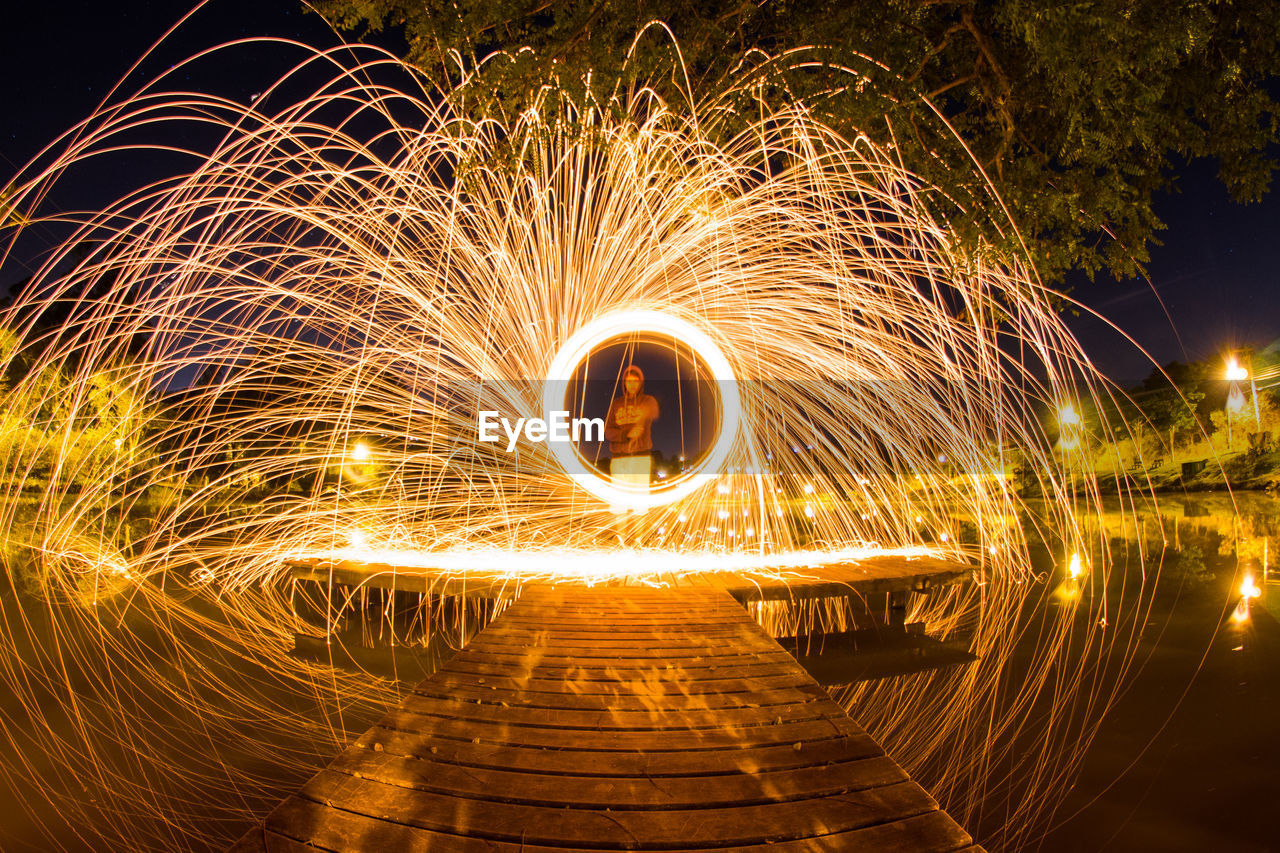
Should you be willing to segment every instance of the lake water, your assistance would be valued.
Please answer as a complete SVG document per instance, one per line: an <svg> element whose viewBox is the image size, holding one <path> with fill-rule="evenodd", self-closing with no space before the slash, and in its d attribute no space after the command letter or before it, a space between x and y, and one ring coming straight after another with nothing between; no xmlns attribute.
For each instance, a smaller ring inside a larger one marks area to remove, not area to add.
<svg viewBox="0 0 1280 853"><path fill-rule="evenodd" d="M1024 836L1021 849L1049 851L1260 851L1280 849L1277 820L1264 804L1280 774L1280 629L1267 607L1280 600L1280 585L1263 583L1262 570L1280 550L1280 500L1261 494L1162 497L1157 505L1129 515L1107 514L1115 538L1146 537L1148 559L1118 564L1110 586L1133 585L1158 565L1163 576L1135 635L1134 663L1121 698L1106 717L1047 833ZM286 765L254 748L251 735L223 746L218 755L193 758L191 743L175 736L185 723L140 685L128 685L133 709L156 720L156 730L133 733L148 744L139 757L103 738L106 765L138 768L137 782L149 784L139 762L158 758L175 766L188 762L188 802L219 803L201 824L208 834L227 836L242 830L233 813L246 805L259 811L298 787L324 760L335 731L359 732L381 714L380 693L344 707L302 701L296 693L281 693L281 712L311 723L277 745L296 754L297 761ZM11 797L28 800L31 813L15 811L0 823L0 849L48 850L36 821L56 828L59 842L68 849L95 849L96 842L76 836L62 816L109 823L127 816L139 841L164 844L164 823L158 816L168 801L115 789L119 779L66 792L55 806L32 796L29 780L10 778ZM269 668L248 668L232 654L214 650L197 658L214 672L208 685L271 692ZM135 649L171 667L176 643L148 619L139 620ZM1265 594L1246 622L1232 619L1242 562L1257 571ZM50 743L18 734L17 742L36 773L54 773L60 759L47 752ZM246 769L256 784L231 789L214 768L223 762ZM25 711L8 696L0 700L11 733L21 733ZM990 809L975 830L980 840L999 830L1000 810ZM1055 618L1050 575L1035 618ZM40 632L49 630L38 609L24 606L22 615ZM3 598L5 624L15 625L18 603L10 595ZM52 723L70 738L81 721L54 718ZM174 835L171 847L201 849L199 839ZM227 695L222 705L232 716L240 706L236 695ZM1025 633L1025 658L1038 635L1034 630ZM1161 528L1169 542L1161 554ZM17 651L36 655L35 646Z"/></svg>
<svg viewBox="0 0 1280 853"><path fill-rule="evenodd" d="M1075 784L1056 814L1056 825L1044 838L1040 851L1217 851L1239 853L1280 850L1280 820L1267 804L1280 780L1280 628L1273 614L1280 612L1280 584L1263 582L1262 569L1280 554L1280 500L1261 493L1161 496L1159 509L1144 511L1149 523L1158 511L1171 538L1164 564L1173 571L1160 585L1137 644L1136 659L1141 668L1132 673L1124 696L1104 720ZM1263 595L1245 622L1231 618L1243 567L1256 572Z"/></svg>

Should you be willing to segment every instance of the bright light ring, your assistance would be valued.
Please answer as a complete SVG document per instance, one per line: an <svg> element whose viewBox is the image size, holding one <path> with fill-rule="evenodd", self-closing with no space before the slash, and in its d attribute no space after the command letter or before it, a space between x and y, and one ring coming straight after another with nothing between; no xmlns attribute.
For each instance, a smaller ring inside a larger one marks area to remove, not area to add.
<svg viewBox="0 0 1280 853"><path fill-rule="evenodd" d="M679 339L701 358L716 383L720 405L718 432L711 449L694 470L681 476L669 487L642 491L618 487L588 466L571 442L548 442L549 446L564 469L579 486L613 506L639 510L664 505L684 497L720 473L729 457L741 420L740 396L732 369L717 344L705 333L691 323L657 311L633 310L611 313L600 317L578 330L558 351L549 370L543 394L544 419L550 419L551 413L564 409L563 390L582 361L599 345L621 335L651 333Z"/></svg>

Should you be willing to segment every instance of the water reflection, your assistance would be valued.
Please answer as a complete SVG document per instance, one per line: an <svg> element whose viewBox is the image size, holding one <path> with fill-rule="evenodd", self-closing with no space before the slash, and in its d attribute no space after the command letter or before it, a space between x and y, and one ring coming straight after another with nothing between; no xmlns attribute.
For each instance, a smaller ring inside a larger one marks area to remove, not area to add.
<svg viewBox="0 0 1280 853"><path fill-rule="evenodd" d="M1280 737L1273 711L1280 699L1280 628L1274 619L1278 582L1270 566L1280 540L1280 500L1265 493L1162 496L1124 516L1120 499L1112 499L1103 520L1107 540L1118 559L1109 592L1137 584L1150 588L1153 572L1159 579L1134 632L1135 662L1122 695L1110 710L1086 756L1079 775L1039 849L1050 852L1092 850L1247 851L1275 849L1276 831L1266 810L1254 807L1258 793L1274 785L1274 756L1280 753ZM1108 593L1063 581L1057 587L1066 597Z"/></svg>
<svg viewBox="0 0 1280 853"><path fill-rule="evenodd" d="M1112 498L1091 541L1106 544L1117 564L1104 581L1097 552L1067 555L1042 549L1033 554L1044 595L1031 596L1017 652L1007 669L1011 684L1045 652L1046 625L1088 621L1120 636L1120 648L1135 650L1131 668L1122 653L1096 662L1097 671L1071 672L1095 664L1087 655L1082 632L1071 634L1056 659L1057 678L1088 678L1089 688L1068 714L1094 714L1090 701L1110 705L1106 720L1083 758L1079 774L1043 840L1042 850L1264 850L1275 836L1267 812L1250 804L1274 783L1274 756L1280 753L1274 709L1280 706L1280 632L1274 619L1277 583L1271 564L1280 542L1280 500L1262 493L1165 496L1121 513L1121 498ZM384 708L383 694L371 695L364 704L318 713L309 701L289 709L299 728L297 742L286 745L292 753L323 764L333 751L326 737L304 728L312 718L339 719L346 732L357 734ZM197 648L191 661L177 659L185 646L168 638L151 636L131 647L152 662L164 653L194 672L215 671L208 684L249 684L262 673L246 671L243 661ZM880 668L885 658L847 655L847 648L832 642L830 656L805 662L826 682L889 677L925 679L927 675L900 676ZM950 657L932 657L917 637L893 653L914 666L947 667L953 673L969 666L964 643L937 647ZM298 779L283 779L276 757L252 754L232 759L275 785L256 791L263 811ZM433 658L416 671L397 649L384 675L414 683L439 662ZM328 666L349 649L376 644L363 635L315 651ZM1007 816L995 796L975 834L989 836ZM130 697L141 713L162 718L164 695ZM1036 718L1047 706L995 709L990 718ZM187 760L180 747L155 738L161 762ZM368 660L344 662L367 680ZM6 606L4 620L33 619ZM222 811L208 818L209 826L231 820ZM205 793L212 802L222 793L213 782ZM1013 767L986 768L992 779ZM1062 749L1074 749L1068 724ZM916 778L929 785L928 768ZM1037 832L1023 848L1041 842ZM1043 779L1045 791L1058 780ZM919 717L903 724L919 728Z"/></svg>

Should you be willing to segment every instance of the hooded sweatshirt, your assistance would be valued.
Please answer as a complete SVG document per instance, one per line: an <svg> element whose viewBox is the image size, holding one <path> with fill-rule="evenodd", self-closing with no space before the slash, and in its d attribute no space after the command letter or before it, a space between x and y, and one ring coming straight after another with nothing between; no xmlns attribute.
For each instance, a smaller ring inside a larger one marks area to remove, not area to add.
<svg viewBox="0 0 1280 853"><path fill-rule="evenodd" d="M630 364L622 374L622 393L612 401L605 424L605 435L610 444L610 450L613 457L648 454L652 450L651 423L659 417L658 403L654 397L644 393L644 375L640 368ZM640 387L634 396L626 395L625 382L628 375L636 375L640 380ZM629 431L637 426L642 431L634 439L628 436Z"/></svg>

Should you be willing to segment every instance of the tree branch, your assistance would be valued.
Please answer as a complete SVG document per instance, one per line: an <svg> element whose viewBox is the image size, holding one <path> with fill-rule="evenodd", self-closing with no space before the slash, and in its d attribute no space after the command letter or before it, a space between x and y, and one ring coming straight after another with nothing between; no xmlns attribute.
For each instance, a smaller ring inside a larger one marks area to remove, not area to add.
<svg viewBox="0 0 1280 853"><path fill-rule="evenodd" d="M933 99L956 87L977 79L979 75L977 73L973 73L957 79L943 86L928 93L926 97Z"/></svg>
<svg viewBox="0 0 1280 853"><path fill-rule="evenodd" d="M941 40L938 44L931 46L921 61L915 72L907 78L907 83L914 83L920 76L923 72L929 61L946 49L950 42L951 36L955 33L964 29L963 24L955 24L949 28L944 32Z"/></svg>
<svg viewBox="0 0 1280 853"><path fill-rule="evenodd" d="M994 110L1001 124L1002 142L994 157L997 176L1002 179L1003 175L1003 156L1010 146L1014 133L1014 124L1008 107L1012 92L1012 87L1004 70L996 58L994 46L986 35L977 25L973 18L971 7L967 6L961 10L961 24L970 32L981 55L994 75L999 88L999 94L994 100Z"/></svg>
<svg viewBox="0 0 1280 853"><path fill-rule="evenodd" d="M589 36L590 28L604 11L608 4L602 0L598 0L593 6L590 13L571 39L567 40L562 47L553 54L553 59L558 59L572 52L583 39Z"/></svg>

